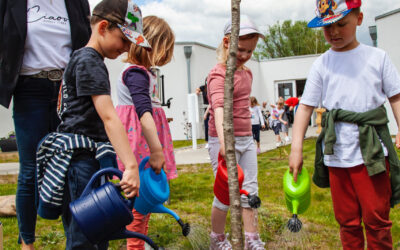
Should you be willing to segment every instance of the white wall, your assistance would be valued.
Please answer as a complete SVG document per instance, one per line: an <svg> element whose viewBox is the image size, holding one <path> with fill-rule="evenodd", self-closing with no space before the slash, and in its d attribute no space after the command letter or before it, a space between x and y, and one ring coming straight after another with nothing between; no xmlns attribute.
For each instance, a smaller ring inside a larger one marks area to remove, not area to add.
<svg viewBox="0 0 400 250"><path fill-rule="evenodd" d="M167 117L173 118L173 121L169 123L173 140L182 140L187 139L184 133L185 125L185 118L182 112L185 112L187 116L188 103L187 105L188 86L187 65L184 53L184 46L192 46L192 53L190 59L191 88L192 94L199 87L204 84L205 79L211 69L216 63L216 54L214 48L200 45L196 43L179 43L175 45L173 61L161 68L161 72L164 76L165 86L165 99L172 97L171 109L164 107ZM197 124L198 132L197 137L204 138L203 127L202 115L201 112L198 125ZM200 94L199 99L201 105L202 102L202 97Z"/></svg>
<svg viewBox="0 0 400 250"><path fill-rule="evenodd" d="M306 79L312 64L319 55L309 55L307 56L288 57L286 58L272 59L261 62L260 63L259 75L254 78L253 88L252 95L256 96L259 102L266 101L269 103L273 103L277 100L278 96L276 96L276 81L297 80L301 80ZM256 81L259 81L263 84L257 84Z"/></svg>
<svg viewBox="0 0 400 250"><path fill-rule="evenodd" d="M0 137L5 137L7 136L9 132L14 131L14 127L12 117L12 109L11 104L9 109L7 109L0 105Z"/></svg>
<svg viewBox="0 0 400 250"><path fill-rule="evenodd" d="M400 33L394 31L398 29L398 24L400 24L400 9L392 13L388 13L376 18L377 34L377 43L378 47L386 51L389 56L391 60L394 64L398 72L400 72ZM391 134L396 134L398 130L390 105L387 101L385 105L388 112L389 121L389 127Z"/></svg>

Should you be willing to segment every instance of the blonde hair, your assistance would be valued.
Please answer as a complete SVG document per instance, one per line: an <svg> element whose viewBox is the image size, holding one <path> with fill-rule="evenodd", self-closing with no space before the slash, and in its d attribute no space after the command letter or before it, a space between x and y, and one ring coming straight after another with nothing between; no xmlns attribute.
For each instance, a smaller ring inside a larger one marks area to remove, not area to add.
<svg viewBox="0 0 400 250"><path fill-rule="evenodd" d="M218 63L226 65L226 64L228 57L228 48L225 48L224 43L224 41L222 40L216 51L217 55L217 59ZM252 33L250 34L244 35L239 37L239 40L247 40L252 39L259 36L260 35L256 33ZM225 37L230 40L230 34L226 34L228 35L225 35L223 39L224 39Z"/></svg>
<svg viewBox="0 0 400 250"><path fill-rule="evenodd" d="M250 99L250 104L253 106L259 106L259 104L256 98L257 97L251 96Z"/></svg>
<svg viewBox="0 0 400 250"><path fill-rule="evenodd" d="M277 103L277 106L281 108L284 106L284 100L283 99L279 99Z"/></svg>
<svg viewBox="0 0 400 250"><path fill-rule="evenodd" d="M128 56L125 61L129 63L141 65L147 68L158 66L162 66L168 63L171 59L173 55L175 36L172 30L166 21L161 18L154 16L147 16L143 18L143 34L151 46L153 50L148 51L144 48L133 43L132 42Z"/></svg>

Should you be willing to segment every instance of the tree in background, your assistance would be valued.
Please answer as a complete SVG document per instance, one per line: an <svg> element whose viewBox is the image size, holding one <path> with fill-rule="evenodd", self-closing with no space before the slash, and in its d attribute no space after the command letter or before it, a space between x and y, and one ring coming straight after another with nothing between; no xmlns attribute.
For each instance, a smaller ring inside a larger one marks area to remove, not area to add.
<svg viewBox="0 0 400 250"><path fill-rule="evenodd" d="M281 24L278 22L272 26L269 26L269 30L265 33L265 38L262 43L258 45L257 49L254 53L255 58L260 59L275 58L301 55L316 54L322 53L329 49L330 46L325 41L322 29L312 29L307 27L307 21L296 21L292 24L292 20L286 20Z"/></svg>

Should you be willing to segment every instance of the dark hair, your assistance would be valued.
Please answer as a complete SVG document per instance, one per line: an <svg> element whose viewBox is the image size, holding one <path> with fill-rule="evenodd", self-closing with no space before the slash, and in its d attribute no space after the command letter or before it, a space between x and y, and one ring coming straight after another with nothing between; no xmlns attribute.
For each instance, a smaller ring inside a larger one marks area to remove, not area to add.
<svg viewBox="0 0 400 250"><path fill-rule="evenodd" d="M118 28L117 24L123 25L125 22L125 17L127 9L128 4L128 0L103 0L97 4L94 8L92 12L92 16L90 20L91 25L94 25L103 20L107 20L109 24L107 28L110 29Z"/></svg>
<svg viewBox="0 0 400 250"><path fill-rule="evenodd" d="M116 28L118 28L117 24L111 21L106 18L96 15L92 15L90 18L90 23L92 26L100 22L101 21L105 20L108 21L108 24L107 28L108 30L112 30Z"/></svg>
<svg viewBox="0 0 400 250"><path fill-rule="evenodd" d="M358 15L361 11L360 7L356 7L358 8L353 8L351 11L353 14Z"/></svg>

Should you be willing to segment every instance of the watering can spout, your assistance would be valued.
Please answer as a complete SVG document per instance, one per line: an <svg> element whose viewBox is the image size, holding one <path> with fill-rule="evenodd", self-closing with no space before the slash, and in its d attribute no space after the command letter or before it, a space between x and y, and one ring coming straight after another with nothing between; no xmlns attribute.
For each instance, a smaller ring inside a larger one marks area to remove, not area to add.
<svg viewBox="0 0 400 250"><path fill-rule="evenodd" d="M190 233L190 227L189 223L183 223L183 222L177 214L173 211L165 207L161 204L159 204L154 207L153 207L151 212L156 213L166 213L171 215L175 218L182 229L182 233L185 237L186 236Z"/></svg>
<svg viewBox="0 0 400 250"><path fill-rule="evenodd" d="M178 221L180 219L178 215L173 211L167 208L161 204L158 204L152 208L151 212L156 213L166 213L171 215Z"/></svg>

